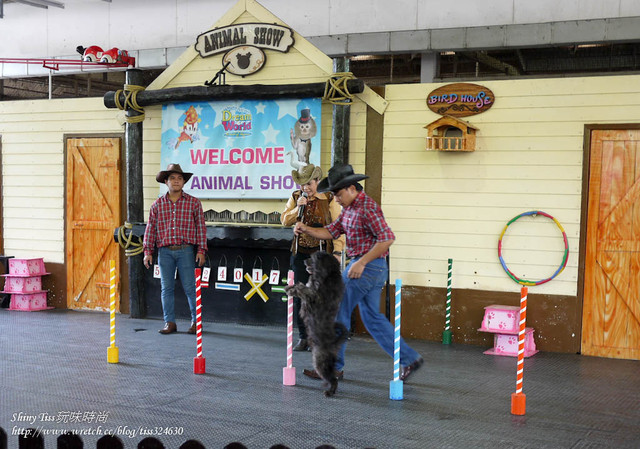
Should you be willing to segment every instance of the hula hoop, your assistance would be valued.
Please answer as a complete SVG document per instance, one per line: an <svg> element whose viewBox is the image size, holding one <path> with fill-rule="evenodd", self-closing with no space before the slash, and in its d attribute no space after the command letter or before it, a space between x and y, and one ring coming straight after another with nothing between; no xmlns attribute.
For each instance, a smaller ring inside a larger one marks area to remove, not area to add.
<svg viewBox="0 0 640 449"><path fill-rule="evenodd" d="M522 285L529 286L534 286L543 284L550 281L563 271L567 263L569 251L567 235L561 224L552 216L542 211L528 211L516 216L507 223L501 233L498 242L498 254L501 265L507 274L516 282ZM513 223L522 217L527 216L536 216L541 215L553 220L562 233L565 247L562 262L554 274L547 278L537 281L532 281L519 278L513 273L507 267L502 256L502 240L508 227Z"/></svg>

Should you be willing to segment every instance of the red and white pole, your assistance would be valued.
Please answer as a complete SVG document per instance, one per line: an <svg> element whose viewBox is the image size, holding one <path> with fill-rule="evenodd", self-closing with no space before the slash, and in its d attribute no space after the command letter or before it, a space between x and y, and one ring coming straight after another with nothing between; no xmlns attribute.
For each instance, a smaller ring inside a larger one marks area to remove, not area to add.
<svg viewBox="0 0 640 449"><path fill-rule="evenodd" d="M288 296L287 301L287 355L287 366L283 368L283 385L296 385L296 369L292 366L293 332L293 316L294 312L293 301L293 296ZM294 285L294 272L289 269L287 279L287 285Z"/></svg>
<svg viewBox="0 0 640 449"><path fill-rule="evenodd" d="M520 313L518 349L517 370L516 392L511 394L511 413L515 415L525 415L526 405L526 396L523 392L523 375L524 367L525 337L526 315L528 288L523 286L521 290Z"/></svg>
<svg viewBox="0 0 640 449"><path fill-rule="evenodd" d="M202 355L202 319L201 308L202 310L201 301L201 269L197 267L195 271L196 283L196 339L197 355L194 359L194 374L205 374L206 360Z"/></svg>

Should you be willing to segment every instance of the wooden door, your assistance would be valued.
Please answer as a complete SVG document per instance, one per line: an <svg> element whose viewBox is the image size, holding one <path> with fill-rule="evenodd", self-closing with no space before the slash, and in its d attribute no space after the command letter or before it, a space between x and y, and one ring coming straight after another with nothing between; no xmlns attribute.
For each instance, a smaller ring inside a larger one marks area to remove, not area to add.
<svg viewBox="0 0 640 449"><path fill-rule="evenodd" d="M640 130L593 130L591 136L590 170L586 245L582 345L582 354L616 358L640 359Z"/></svg>
<svg viewBox="0 0 640 449"><path fill-rule="evenodd" d="M120 138L68 138L67 143L67 171L66 190L67 194L66 219L67 297L67 304L70 309L110 310L110 286L109 263L112 259L116 261L116 272L119 273L119 248L113 237L114 229L120 226ZM119 310L119 294L116 294L116 310Z"/></svg>

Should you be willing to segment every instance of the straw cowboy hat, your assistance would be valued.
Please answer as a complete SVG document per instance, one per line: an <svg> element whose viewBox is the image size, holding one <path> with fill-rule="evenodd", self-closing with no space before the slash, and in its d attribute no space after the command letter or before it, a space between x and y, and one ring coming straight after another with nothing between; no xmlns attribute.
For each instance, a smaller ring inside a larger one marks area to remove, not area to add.
<svg viewBox="0 0 640 449"><path fill-rule="evenodd" d="M354 174L352 166L348 164L335 164L329 171L327 177L319 182L317 189L319 193L330 191L334 192L354 184L361 180L369 178L367 175L359 174Z"/></svg>
<svg viewBox="0 0 640 449"><path fill-rule="evenodd" d="M183 172L179 164L169 164L166 170L161 171L157 174L156 179L158 183L165 183L171 173L177 173L182 175L185 183L190 179L193 174L188 172Z"/></svg>
<svg viewBox="0 0 640 449"><path fill-rule="evenodd" d="M293 180L299 185L303 185L308 183L313 179L318 179L322 178L322 168L309 164L301 167L300 171L294 169L291 173Z"/></svg>

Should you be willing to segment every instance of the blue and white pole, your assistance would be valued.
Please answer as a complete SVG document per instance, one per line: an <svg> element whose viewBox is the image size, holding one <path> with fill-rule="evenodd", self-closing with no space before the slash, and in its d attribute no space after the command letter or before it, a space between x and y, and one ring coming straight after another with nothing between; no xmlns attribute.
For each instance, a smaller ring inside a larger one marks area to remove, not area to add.
<svg viewBox="0 0 640 449"><path fill-rule="evenodd" d="M396 279L395 288L395 319L394 342L394 377L392 381L390 381L390 399L395 400L403 400L403 383L400 379L400 337L401 319L401 291L402 283L401 279Z"/></svg>

